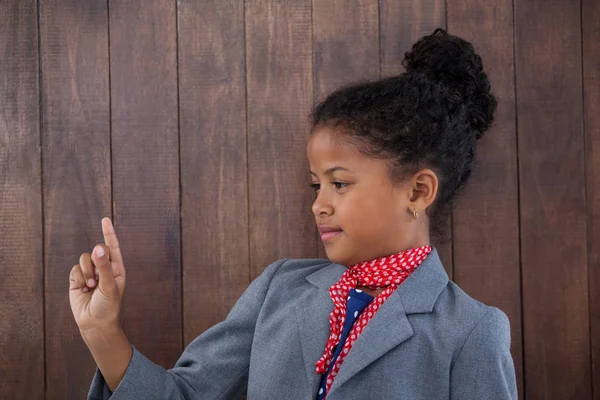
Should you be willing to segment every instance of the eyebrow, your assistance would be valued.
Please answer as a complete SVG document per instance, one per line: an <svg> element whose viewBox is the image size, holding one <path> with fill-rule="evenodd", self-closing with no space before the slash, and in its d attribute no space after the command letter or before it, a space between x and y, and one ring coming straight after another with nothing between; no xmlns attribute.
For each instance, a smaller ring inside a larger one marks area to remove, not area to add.
<svg viewBox="0 0 600 400"><path fill-rule="evenodd" d="M340 170L344 171L351 172L349 169L339 166L335 166L326 170L325 173L326 175L330 175L334 172ZM310 174L315 176L318 175L311 170L310 170Z"/></svg>

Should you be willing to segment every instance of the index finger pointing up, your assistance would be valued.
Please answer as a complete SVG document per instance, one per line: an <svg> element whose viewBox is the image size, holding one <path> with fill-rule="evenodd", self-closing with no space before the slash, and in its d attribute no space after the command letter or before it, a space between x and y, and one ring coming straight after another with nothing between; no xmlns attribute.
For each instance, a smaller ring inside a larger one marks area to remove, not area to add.
<svg viewBox="0 0 600 400"><path fill-rule="evenodd" d="M104 217L101 222L104 239L106 244L109 248L111 261L119 263L122 267L123 263L122 256L118 240L111 221L109 217Z"/></svg>

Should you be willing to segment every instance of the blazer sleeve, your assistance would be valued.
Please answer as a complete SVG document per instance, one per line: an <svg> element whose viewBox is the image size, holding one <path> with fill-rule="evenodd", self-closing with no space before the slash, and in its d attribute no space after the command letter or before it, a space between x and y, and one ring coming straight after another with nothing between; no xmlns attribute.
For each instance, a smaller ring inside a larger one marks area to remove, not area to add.
<svg viewBox="0 0 600 400"><path fill-rule="evenodd" d="M188 345L172 369L167 370L148 359L132 345L133 355L124 377L113 393L110 391L99 369L97 367L88 395L88 400L120 400L147 399L151 400L166 399L174 400L195 399L228 399L243 395L247 388L248 375L251 347L258 315L273 277L286 259L270 264L248 287L240 297L224 320L206 330Z"/></svg>
<svg viewBox="0 0 600 400"><path fill-rule="evenodd" d="M503 400L508 399L518 399L514 365L510 350L511 339L510 334L510 322L505 313L496 307L489 307L488 311L471 332L455 360L450 372L450 386L451 399Z"/></svg>

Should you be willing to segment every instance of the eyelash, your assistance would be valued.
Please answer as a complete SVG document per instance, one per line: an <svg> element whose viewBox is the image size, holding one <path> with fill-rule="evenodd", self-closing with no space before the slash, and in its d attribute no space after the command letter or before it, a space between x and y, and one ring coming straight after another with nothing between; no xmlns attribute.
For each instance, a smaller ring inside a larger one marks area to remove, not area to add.
<svg viewBox="0 0 600 400"><path fill-rule="evenodd" d="M342 182L335 181L331 183L334 185L335 185L337 190L339 190L343 189L349 185L349 184ZM320 188L320 184L318 183L314 183L310 184L310 186L313 190L318 191ZM339 187L338 185L344 185L343 187Z"/></svg>

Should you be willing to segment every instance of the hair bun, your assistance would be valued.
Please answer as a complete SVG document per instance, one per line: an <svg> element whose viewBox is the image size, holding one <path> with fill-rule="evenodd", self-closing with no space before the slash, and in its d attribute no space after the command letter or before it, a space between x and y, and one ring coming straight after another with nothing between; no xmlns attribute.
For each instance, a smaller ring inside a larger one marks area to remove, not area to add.
<svg viewBox="0 0 600 400"><path fill-rule="evenodd" d="M470 125L476 132L476 138L479 139L492 123L497 103L495 98L490 91L490 82L483 68L481 57L475 53L472 44L459 37L447 33L444 29L438 28L431 35L425 36L413 45L411 51L406 52L402 64L406 69L408 73L419 73L424 74L430 79L441 83L460 96L450 95L450 101L458 102L465 105Z"/></svg>

